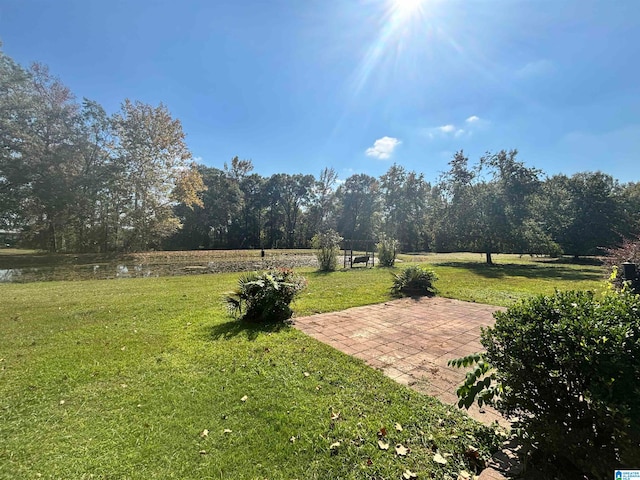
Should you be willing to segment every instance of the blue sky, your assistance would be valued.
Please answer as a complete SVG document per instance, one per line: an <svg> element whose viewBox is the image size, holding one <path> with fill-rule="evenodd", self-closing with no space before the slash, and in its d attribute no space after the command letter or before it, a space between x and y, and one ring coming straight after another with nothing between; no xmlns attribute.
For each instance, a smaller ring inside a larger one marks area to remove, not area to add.
<svg viewBox="0 0 640 480"><path fill-rule="evenodd" d="M197 0L0 0L0 37L5 52L24 66L35 60L46 64L78 96L97 100L112 114L126 97L155 105L162 101L182 123L190 149L199 162L220 168L234 156L253 161L256 172L266 176L277 172L318 174L323 167L333 166L343 179L356 172L379 176L395 162L435 180L456 151L462 149L473 161L487 151L518 148L521 160L550 174L602 170L623 182L640 180L640 1L636 0Z"/></svg>

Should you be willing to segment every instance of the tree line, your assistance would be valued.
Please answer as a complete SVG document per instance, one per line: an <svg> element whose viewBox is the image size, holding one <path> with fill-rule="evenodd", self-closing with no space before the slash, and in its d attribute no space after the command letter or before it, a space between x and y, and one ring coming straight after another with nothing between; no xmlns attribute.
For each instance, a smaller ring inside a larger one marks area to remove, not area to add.
<svg viewBox="0 0 640 480"><path fill-rule="evenodd" d="M182 228L166 242L165 247L180 249L215 248L286 248L309 247L314 233L334 229L345 239L376 240L384 236L396 239L402 251L473 251L485 253L490 263L492 253L565 254L580 256L597 254L640 232L640 183L621 184L603 172L585 172L547 177L539 170L527 166L517 159L517 150L485 155L473 164L461 151L455 154L446 172L433 184L425 180L424 175L394 164L379 178L357 173L340 182L333 168L324 168L319 176L278 174L266 178L252 172L252 161L235 158L221 169L201 165L197 167L207 189L202 194L202 207L175 206Z"/></svg>
<svg viewBox="0 0 640 480"><path fill-rule="evenodd" d="M56 252L114 252L156 249L265 248L306 248L316 233L332 229L346 239L375 241L384 236L396 239L402 251L448 251L467 250L485 253L490 263L492 253L511 253L591 255L640 233L640 183L622 184L602 171L550 176L520 161L515 150L487 154L471 163L461 150L454 155L447 169L434 184L425 180L424 175L395 164L378 178L357 173L341 181L333 168L324 168L318 176L280 173L265 177L254 172L252 161L234 158L221 169L193 163L179 119L173 119L164 105L154 106L124 99L118 112L109 116L98 103L85 99L78 103L70 91L40 63L24 69L0 50L0 230L20 230L23 244Z"/></svg>

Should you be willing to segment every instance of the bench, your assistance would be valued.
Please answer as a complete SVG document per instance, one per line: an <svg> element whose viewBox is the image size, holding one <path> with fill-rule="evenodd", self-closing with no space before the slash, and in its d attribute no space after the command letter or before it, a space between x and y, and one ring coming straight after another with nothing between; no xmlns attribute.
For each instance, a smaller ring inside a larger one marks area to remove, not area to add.
<svg viewBox="0 0 640 480"><path fill-rule="evenodd" d="M370 259L371 258L367 255L365 256L356 256L352 261L352 266L355 264L360 263L364 263L367 267Z"/></svg>

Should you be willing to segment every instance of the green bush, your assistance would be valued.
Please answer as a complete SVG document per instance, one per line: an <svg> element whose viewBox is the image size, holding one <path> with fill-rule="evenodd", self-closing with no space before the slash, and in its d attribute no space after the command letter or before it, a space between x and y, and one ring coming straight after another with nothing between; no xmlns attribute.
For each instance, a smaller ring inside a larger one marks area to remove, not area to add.
<svg viewBox="0 0 640 480"><path fill-rule="evenodd" d="M376 246L378 253L378 260L379 266L384 267L392 267L394 266L397 254L398 243L397 240L383 234Z"/></svg>
<svg viewBox="0 0 640 480"><path fill-rule="evenodd" d="M496 407L503 414L516 420L515 427L521 431L538 459L549 465L573 466L574 470L564 469L569 478L581 474L591 478L606 478L617 468L637 466L640 451L640 296L624 293L609 292L598 299L592 292L572 291L537 297L495 314L495 327L483 330L481 342L487 351L476 359L476 363L485 362L484 375L494 368L493 378L480 379L477 365L458 392L465 407L471 403L465 394L490 400L494 397ZM475 378L475 388L469 388ZM559 469L553 475L563 475Z"/></svg>
<svg viewBox="0 0 640 480"><path fill-rule="evenodd" d="M604 259L604 264L611 275L610 278L612 282L617 288L621 288L623 284L623 269L622 264L625 262L631 262L640 265L640 236L628 239L624 239L622 245L617 248L606 249L607 255Z"/></svg>
<svg viewBox="0 0 640 480"><path fill-rule="evenodd" d="M253 322L274 322L288 320L293 313L289 305L298 293L306 287L306 280L289 269L279 269L260 273L255 272L242 275L238 282L238 288L233 292L227 295L226 299L230 312L242 320Z"/></svg>
<svg viewBox="0 0 640 480"><path fill-rule="evenodd" d="M317 250L316 254L318 261L320 271L335 271L337 267L337 256L339 255L340 251L339 245L343 238L334 230L329 230L322 233L317 233L312 239L312 246Z"/></svg>
<svg viewBox="0 0 640 480"><path fill-rule="evenodd" d="M391 288L391 293L396 296L432 296L436 294L437 290L434 285L435 282L438 278L436 274L431 270L418 266L411 266L404 269L399 274L393 274L393 284Z"/></svg>

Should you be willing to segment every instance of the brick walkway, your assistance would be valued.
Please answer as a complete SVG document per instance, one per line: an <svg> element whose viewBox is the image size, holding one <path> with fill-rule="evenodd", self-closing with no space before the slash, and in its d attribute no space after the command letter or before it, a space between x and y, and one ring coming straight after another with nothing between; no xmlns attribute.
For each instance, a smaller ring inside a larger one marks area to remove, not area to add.
<svg viewBox="0 0 640 480"><path fill-rule="evenodd" d="M361 359L371 366L380 370L391 378L418 391L435 397L446 403L457 404L456 388L465 378L466 370L448 367L446 361L484 350L479 341L481 328L495 324L492 313L504 308L437 297L431 298L423 297L416 299L406 298L369 306L357 307L342 311L295 318L294 326L309 335L345 353ZM487 408L481 411L474 405L468 412L470 416L488 425L495 420L505 426L510 426L508 422L493 409ZM488 469L483 472L482 479L504 478L496 471Z"/></svg>

